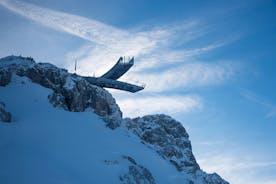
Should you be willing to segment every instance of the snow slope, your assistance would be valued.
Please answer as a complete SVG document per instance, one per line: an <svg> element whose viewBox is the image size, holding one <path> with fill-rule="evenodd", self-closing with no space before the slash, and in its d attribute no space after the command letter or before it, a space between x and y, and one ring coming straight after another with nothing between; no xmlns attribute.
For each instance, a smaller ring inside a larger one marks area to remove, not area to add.
<svg viewBox="0 0 276 184"><path fill-rule="evenodd" d="M228 183L215 174L207 174L200 170L194 159L196 170L179 170L169 160L171 156L176 160L178 159L174 155L162 155L167 148L174 149L173 147L168 147L171 141L176 140L171 136L178 130L170 130L162 131L167 128L166 124L156 124L152 123L152 127L138 127L142 124L135 124L136 121L150 122L152 120L148 118L133 120L126 120L119 126L115 128L109 127L101 116L93 112L94 110L88 107L82 112L70 112L59 106L55 107L49 101L49 97L54 91L50 88L46 88L41 85L34 82L29 78L12 73L11 81L5 85L0 86L0 102L5 102L5 109L12 114L12 122L8 123L0 122L0 184L32 184L36 183L55 184L63 183L82 184L100 183L107 184L111 183L126 184L136 184L140 183L159 184L176 184L209 183L220 184ZM150 141L143 136L143 132L151 128L155 139L159 139L160 135L155 132L165 132L168 139L162 142L163 145L157 145L158 142ZM189 144L185 149L190 148L190 142L188 140L188 134L185 132L183 136L178 140L187 139L185 144ZM70 89L74 85L70 83ZM175 142L176 146L180 143ZM20 62L14 66L20 65ZM136 132L139 128L139 134Z"/></svg>
<svg viewBox="0 0 276 184"><path fill-rule="evenodd" d="M0 123L0 164L0 173L1 183L107 183L120 183L118 176L126 172L122 155L136 156L137 162L141 159L150 165L157 169L156 165L164 164L162 159L156 159L156 154L150 150L143 148L139 141L128 136L124 130L113 131L104 126L104 122L96 115L90 112L68 112L61 109L53 108L46 98L51 91L33 83L25 78L13 77L13 82L8 86L0 90L1 100L5 99L6 106L13 115L13 123L9 124ZM156 173L161 180L156 183L168 183L170 179L162 177L162 172L157 171ZM169 167L163 170L168 170L174 173L173 167Z"/></svg>

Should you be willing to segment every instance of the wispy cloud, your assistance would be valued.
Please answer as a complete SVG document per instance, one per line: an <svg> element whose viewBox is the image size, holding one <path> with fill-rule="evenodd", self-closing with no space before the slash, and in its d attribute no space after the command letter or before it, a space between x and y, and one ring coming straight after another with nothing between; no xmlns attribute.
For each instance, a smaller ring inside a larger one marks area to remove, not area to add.
<svg viewBox="0 0 276 184"><path fill-rule="evenodd" d="M212 153L212 155L209 155L201 159L197 160L202 168L206 171L210 173L216 172L220 174L220 175L231 183L239 184L250 183L254 184L273 183L275 180L275 178L266 178L260 173L267 169L273 172L276 168L276 162L270 161L272 162L266 161L260 161L252 160L248 158L243 156L239 156L223 154L217 154L217 155ZM259 174L258 171L260 176L256 181L256 177L252 177Z"/></svg>
<svg viewBox="0 0 276 184"><path fill-rule="evenodd" d="M56 11L42 7L16 0L1 0L0 4L10 10L22 16L37 22L43 25L51 28L57 30L69 33L87 40L100 44L105 44L108 42L112 43L118 41L112 38L117 38L123 36L127 36L127 32L111 26L107 25L95 20L89 19L79 16L61 12Z"/></svg>
<svg viewBox="0 0 276 184"><path fill-rule="evenodd" d="M265 109L266 111L266 115L265 115L267 118L276 117L276 105L273 104L262 97L258 95L253 92L248 90L245 90L241 92L241 95L246 98L246 99L251 101L259 105L260 107Z"/></svg>
<svg viewBox="0 0 276 184"><path fill-rule="evenodd" d="M202 167L206 169L209 172L220 172L220 171L224 172L228 172L230 173L234 171L240 170L257 168L262 167L274 167L276 166L276 162L250 162L244 159L240 158L240 159L233 157L228 157L224 155L221 154L207 159L198 160L198 161ZM211 162L214 164L211 167L209 164L207 164Z"/></svg>
<svg viewBox="0 0 276 184"><path fill-rule="evenodd" d="M223 144L225 144L225 141L219 140L215 141L207 141L193 142L193 145L198 145L211 146L215 146Z"/></svg>
<svg viewBox="0 0 276 184"><path fill-rule="evenodd" d="M173 90L181 88L188 88L204 86L218 84L225 81L226 79L230 79L236 72L236 65L230 62L217 62L213 63L193 62L195 63L190 63L179 65L170 69L166 69L165 71L159 72L147 73L149 72L142 72L129 74L124 78L131 80L139 79L142 81L147 81L147 91L151 91L156 92Z"/></svg>
<svg viewBox="0 0 276 184"><path fill-rule="evenodd" d="M276 179L271 179L273 180L268 180L260 182L260 184L275 184L276 183Z"/></svg>
<svg viewBox="0 0 276 184"><path fill-rule="evenodd" d="M134 117L141 116L149 114L164 113L172 115L179 112L186 113L196 109L200 109L202 106L202 100L197 96L189 95L191 96L185 95L187 96L163 96L160 95L156 96L149 97L131 98L122 98L118 100L118 102L121 107L122 111L130 117Z"/></svg>
<svg viewBox="0 0 276 184"><path fill-rule="evenodd" d="M68 53L66 68L73 71L74 60L78 59L78 73L84 75L93 75L100 76L113 65L120 56L125 55L135 56L136 65L131 72L126 74L122 79L133 82L147 83L143 98L132 99L128 99L123 95L119 96L117 100L124 112L130 116L137 114L160 113L188 112L188 111L202 106L201 100L184 94L179 96L174 95L166 96L161 93L170 90L206 86L219 84L230 78L235 74L237 66L230 61L214 62L208 63L202 62L198 62L198 56L211 52L233 41L233 39L226 40L223 37L223 41L217 40L206 42L206 44L200 44L196 47L189 46L189 43L203 37L208 34L206 23L202 24L200 20L190 19L182 22L172 23L165 25L147 27L143 26L125 30L105 24L96 20L53 10L16 0L1 0L0 4L10 10L26 18L53 29L77 36L91 42L76 51ZM156 96L150 96L150 92L160 93Z"/></svg>

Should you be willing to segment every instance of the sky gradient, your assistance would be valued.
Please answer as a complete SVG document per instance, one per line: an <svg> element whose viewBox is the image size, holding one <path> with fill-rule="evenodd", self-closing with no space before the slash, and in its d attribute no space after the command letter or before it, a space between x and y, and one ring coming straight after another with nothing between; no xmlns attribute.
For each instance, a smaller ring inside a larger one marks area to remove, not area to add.
<svg viewBox="0 0 276 184"><path fill-rule="evenodd" d="M59 0L26 0L22 1L8 0L0 0L0 57L12 55L32 56L37 62L48 62L67 69L72 72L74 68L74 61L78 59L78 68L77 73L81 75L99 76L112 67L120 56L135 56L135 65L121 80L142 84L147 84L145 90L136 94L110 90L120 106L126 118L156 113L165 113L182 122L189 133L195 155L201 167L208 172L216 172L231 183L238 184L250 183L255 184L276 184L276 86L276 59L275 55L276 45L276 5L275 1L211 1L159 1L135 0L131 1L123 0L110 1L90 0Z"/></svg>

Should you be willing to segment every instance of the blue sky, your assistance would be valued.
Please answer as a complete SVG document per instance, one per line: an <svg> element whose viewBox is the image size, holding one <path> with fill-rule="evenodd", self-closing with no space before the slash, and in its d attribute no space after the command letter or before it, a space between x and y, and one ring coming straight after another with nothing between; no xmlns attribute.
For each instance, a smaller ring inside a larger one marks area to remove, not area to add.
<svg viewBox="0 0 276 184"><path fill-rule="evenodd" d="M275 55L276 43L276 1L179 1L135 0L131 1L123 0L110 1L92 0L47 0L26 0L22 1L6 0L0 0L0 58L12 54L34 57L37 62L49 62L72 71L75 59L78 60L79 67L77 73L84 75L101 75L113 65L121 55L135 56L135 66L121 79L140 84L146 84L146 89L136 94L132 94L111 90L126 116L135 116L156 113L167 113L183 123L190 135L195 155L202 168L209 172L217 172L231 183L272 184L276 183L276 91L275 87L276 79L276 59Z"/></svg>

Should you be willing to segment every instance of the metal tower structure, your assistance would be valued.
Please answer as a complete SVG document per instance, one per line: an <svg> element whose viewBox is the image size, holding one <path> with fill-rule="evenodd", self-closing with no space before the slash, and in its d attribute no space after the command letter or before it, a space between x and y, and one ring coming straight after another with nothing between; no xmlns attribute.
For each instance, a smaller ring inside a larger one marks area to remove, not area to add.
<svg viewBox="0 0 276 184"><path fill-rule="evenodd" d="M132 84L125 82L120 81L116 80L118 79L126 73L134 64L134 57L120 57L116 64L108 71L100 77L85 77L86 80L90 83L101 87L110 88L127 91L130 92L134 93L144 89L144 86L140 86Z"/></svg>

